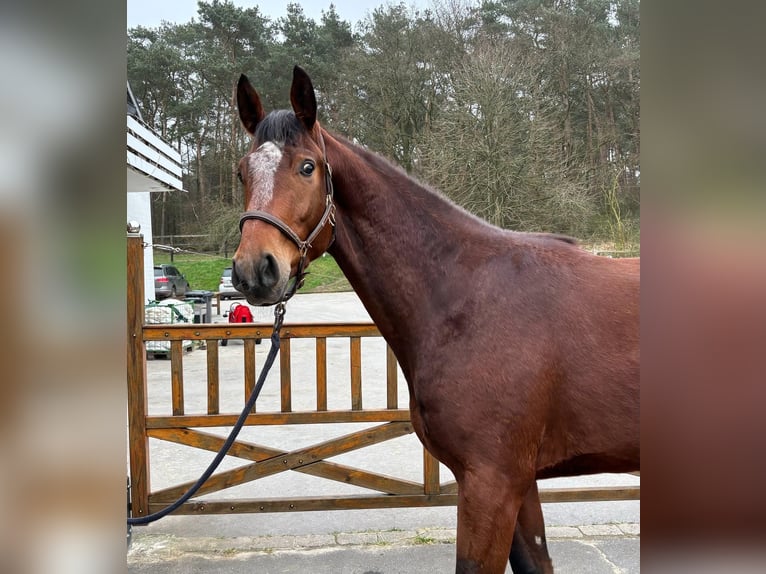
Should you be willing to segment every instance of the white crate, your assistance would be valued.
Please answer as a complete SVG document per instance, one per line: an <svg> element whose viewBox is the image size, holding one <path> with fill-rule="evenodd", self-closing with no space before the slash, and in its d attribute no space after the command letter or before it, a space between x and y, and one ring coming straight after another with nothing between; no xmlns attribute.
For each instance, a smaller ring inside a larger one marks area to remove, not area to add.
<svg viewBox="0 0 766 574"><path fill-rule="evenodd" d="M166 299L162 301L150 302L145 308L145 324L164 324L193 323L194 317L194 306L189 303L175 299ZM170 353L170 341L148 341L145 343L147 352L162 353ZM183 340L183 347L191 350L192 344L192 340Z"/></svg>

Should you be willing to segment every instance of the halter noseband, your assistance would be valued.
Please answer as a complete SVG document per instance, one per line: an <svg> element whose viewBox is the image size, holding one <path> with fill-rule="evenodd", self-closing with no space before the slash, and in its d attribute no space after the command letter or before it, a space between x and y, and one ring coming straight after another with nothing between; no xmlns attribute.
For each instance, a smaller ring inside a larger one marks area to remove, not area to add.
<svg viewBox="0 0 766 574"><path fill-rule="evenodd" d="M297 233L290 228L291 227L274 215L260 210L243 212L239 222L240 233L245 222L252 219L263 221L272 225L278 229L296 245L299 251L300 258L294 282L281 299L282 304L292 297L303 284L306 274L304 270L308 252L312 243L324 228L328 221L332 227L333 233L329 246L333 244L335 237L335 207L333 196L332 170L326 158L326 151L324 143L324 138L320 135L322 147L325 176L326 206L321 218L305 240L301 240Z"/></svg>

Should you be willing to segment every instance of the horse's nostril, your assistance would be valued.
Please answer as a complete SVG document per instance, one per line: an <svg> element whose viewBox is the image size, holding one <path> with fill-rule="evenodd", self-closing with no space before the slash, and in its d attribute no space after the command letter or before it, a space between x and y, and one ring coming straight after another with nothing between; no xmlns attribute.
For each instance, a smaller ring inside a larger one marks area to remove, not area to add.
<svg viewBox="0 0 766 574"><path fill-rule="evenodd" d="M262 258L258 268L260 281L262 286L269 288L275 285L279 278L279 272L278 265L274 257L270 253Z"/></svg>
<svg viewBox="0 0 766 574"><path fill-rule="evenodd" d="M236 286L240 284L240 279L237 273L236 261L232 259L232 263L231 280L232 284L236 289Z"/></svg>
<svg viewBox="0 0 766 574"><path fill-rule="evenodd" d="M231 281L234 288L243 293L256 295L265 291L272 289L278 282L280 277L278 264L276 259L272 255L268 254L257 259L240 261L238 266L236 262L232 261Z"/></svg>

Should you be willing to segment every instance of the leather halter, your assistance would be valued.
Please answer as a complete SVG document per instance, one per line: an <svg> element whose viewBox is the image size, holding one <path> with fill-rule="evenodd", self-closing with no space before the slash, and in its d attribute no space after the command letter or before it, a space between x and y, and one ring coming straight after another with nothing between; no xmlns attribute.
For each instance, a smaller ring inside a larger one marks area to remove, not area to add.
<svg viewBox="0 0 766 574"><path fill-rule="evenodd" d="M244 212L240 218L239 227L241 232L245 222L252 219L263 221L270 224L279 230L296 245L299 251L300 258L294 282L281 299L282 304L292 297L303 284L306 274L304 270L308 252L317 236L322 232L328 221L332 227L333 233L328 248L335 242L335 215L334 192L332 180L332 170L326 158L326 151L323 138L320 134L322 150L324 156L323 160L325 175L325 186L326 196L325 209L319 221L305 240L300 239L297 233L279 218L272 214L261 210L249 211Z"/></svg>

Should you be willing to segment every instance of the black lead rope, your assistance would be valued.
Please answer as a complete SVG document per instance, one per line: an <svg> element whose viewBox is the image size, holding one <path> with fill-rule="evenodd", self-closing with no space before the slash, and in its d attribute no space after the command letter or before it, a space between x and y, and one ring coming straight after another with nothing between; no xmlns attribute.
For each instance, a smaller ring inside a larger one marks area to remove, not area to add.
<svg viewBox="0 0 766 574"><path fill-rule="evenodd" d="M255 386L243 410L226 440L217 454L206 470L189 490L176 501L163 509L147 516L139 517L127 517L128 526L137 525L145 525L160 519L176 510L183 504L189 500L210 477L217 468L235 441L242 427L255 404L267 376L272 366L280 346L280 332L285 312L285 300L279 302L275 308L275 320L271 337L271 347L263 368Z"/></svg>

